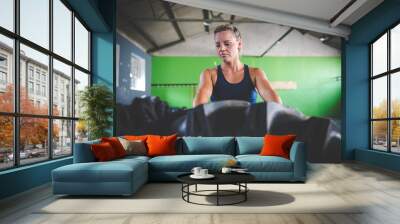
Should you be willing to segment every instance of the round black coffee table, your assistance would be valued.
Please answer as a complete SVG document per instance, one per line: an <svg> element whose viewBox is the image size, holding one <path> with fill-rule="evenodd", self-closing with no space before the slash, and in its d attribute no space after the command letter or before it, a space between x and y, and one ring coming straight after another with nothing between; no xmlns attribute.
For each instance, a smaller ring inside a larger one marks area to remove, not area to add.
<svg viewBox="0 0 400 224"><path fill-rule="evenodd" d="M194 179L190 177L191 173L186 174L178 175L177 180L183 184L181 189L182 193L182 199L187 202L190 203L202 205L217 205L217 206L238 204L247 200L247 193L249 190L246 184L255 180L255 178L253 175L246 173L230 173L226 174L218 173L213 174L215 177L211 179ZM216 204L207 204L197 203L189 200L191 195L193 196L216 197ZM229 203L220 203L221 197L229 197L232 196L241 196L239 200ZM196 185L216 185L216 190L198 190ZM220 185L234 185L238 186L238 190L226 190L220 189ZM195 185L195 191L190 191L190 186ZM209 192L215 192L215 194L204 194Z"/></svg>

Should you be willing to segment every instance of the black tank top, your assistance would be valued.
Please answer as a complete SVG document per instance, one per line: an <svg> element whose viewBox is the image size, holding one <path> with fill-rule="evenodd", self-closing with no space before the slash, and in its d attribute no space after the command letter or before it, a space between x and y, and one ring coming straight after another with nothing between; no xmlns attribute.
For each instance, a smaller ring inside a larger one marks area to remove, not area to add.
<svg viewBox="0 0 400 224"><path fill-rule="evenodd" d="M222 71L221 65L217 65L217 80L213 88L211 99L212 102L216 101L227 100L240 100L247 101L251 103L256 103L257 92L252 82L250 75L248 66L244 64L244 76L241 82L233 84L228 82L225 78Z"/></svg>

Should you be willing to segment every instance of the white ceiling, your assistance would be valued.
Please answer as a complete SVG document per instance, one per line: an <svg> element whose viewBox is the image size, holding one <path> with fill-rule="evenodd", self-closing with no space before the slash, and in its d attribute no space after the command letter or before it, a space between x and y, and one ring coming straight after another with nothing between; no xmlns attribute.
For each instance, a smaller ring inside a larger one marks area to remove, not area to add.
<svg viewBox="0 0 400 224"><path fill-rule="evenodd" d="M166 0L177 20L177 24L184 37L179 43L179 36L173 25L173 21L168 15L165 5L165 1L159 0L118 0L117 5L117 25L119 30L146 50L156 49L155 54L160 55L193 55L197 52L201 55L215 53L212 48L213 44L210 34L217 25L229 22L231 15L235 15L234 24L239 27L243 34L246 46L244 55L259 55L275 43L291 26L294 30L285 38L293 41L285 43L292 48L291 52L284 46L276 46L267 54L282 55L286 54L303 55L338 55L340 51L340 37L347 38L351 31L350 26L382 2L384 0L357 0L342 14L341 19L336 21L337 25L329 21L352 0ZM204 25L203 8L215 16L209 19L217 19L212 21L207 34ZM322 43L319 38L328 35L328 40ZM305 52L305 46L317 49ZM199 46L199 41L203 43L203 47Z"/></svg>
<svg viewBox="0 0 400 224"><path fill-rule="evenodd" d="M268 48L272 47L265 56L340 56L340 50L329 46L323 43L316 37L309 34L303 34L296 30L292 30L279 44L273 45L275 41L289 29L288 27L272 24L238 24L237 26L242 34L243 42L243 50L242 55L247 56L261 56ZM165 49L160 50L154 53L154 55L161 56L216 56L217 54L215 47L214 38L212 33L201 32L197 35L192 36L185 41ZM258 31L258 33L254 33L254 29Z"/></svg>
<svg viewBox="0 0 400 224"><path fill-rule="evenodd" d="M300 15L328 21L334 17L338 12L348 4L351 0L287 0L253 0L249 1L241 0L225 0L231 2L242 3L259 7L267 8L290 13L297 15ZM360 8L359 8L346 19L342 23L345 25L351 25L378 5L385 0L368 0L364 2Z"/></svg>
<svg viewBox="0 0 400 224"><path fill-rule="evenodd" d="M355 0L351 6L343 12L344 17L341 19L339 24L335 25L330 22L340 10L344 8L351 0L270 0L266 1L260 0L253 0L251 1L245 0L168 0L167 1L204 9L212 10L267 22L323 33L339 36L347 38L350 33L350 29L349 25L351 25L364 15L382 2L384 0Z"/></svg>
<svg viewBox="0 0 400 224"><path fill-rule="evenodd" d="M277 10L279 11L291 13L297 15L308 16L314 18L326 20L328 21L348 3L351 1L349 0L288 0L267 0L269 1L261 0L253 0L249 1L237 0L225 0L228 2L232 2L251 5L264 8Z"/></svg>
<svg viewBox="0 0 400 224"><path fill-rule="evenodd" d="M269 1L261 0L253 0L249 1L237 0L225 0L228 2L232 2L251 5L258 7L273 9L280 11L285 12L321 19L328 20L331 18L351 0L302 0L298 1L294 0L267 0Z"/></svg>

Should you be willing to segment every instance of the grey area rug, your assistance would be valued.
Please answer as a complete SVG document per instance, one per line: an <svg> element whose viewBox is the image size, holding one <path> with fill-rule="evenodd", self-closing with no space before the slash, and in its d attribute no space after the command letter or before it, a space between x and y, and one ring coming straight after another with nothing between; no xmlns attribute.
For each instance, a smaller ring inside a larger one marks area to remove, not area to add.
<svg viewBox="0 0 400 224"><path fill-rule="evenodd" d="M151 183L145 185L134 195L130 197L98 197L94 196L90 197L64 196L57 197L49 203L41 207L34 213L69 214L101 214L105 213L109 214L142 213L360 213L361 206L344 200L333 193L318 185L314 184L307 184L257 183L248 185L249 189L247 201L236 205L214 206L197 205L188 203L182 200L181 195L181 185L177 183ZM191 201L210 204L216 204L215 196L191 196ZM209 190L216 189L214 185L201 185L197 190ZM228 203L241 198L231 197L224 197L222 203ZM223 188L228 190L235 187L230 185Z"/></svg>

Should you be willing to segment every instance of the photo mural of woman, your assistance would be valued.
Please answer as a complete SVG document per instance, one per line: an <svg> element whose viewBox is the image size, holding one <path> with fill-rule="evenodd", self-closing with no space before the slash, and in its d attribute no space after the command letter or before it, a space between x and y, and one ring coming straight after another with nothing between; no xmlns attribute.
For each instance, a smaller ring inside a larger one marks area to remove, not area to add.
<svg viewBox="0 0 400 224"><path fill-rule="evenodd" d="M217 26L214 32L214 37L217 54L223 63L214 68L205 69L200 76L200 80L197 92L193 101L193 107L206 103L211 99L211 102L225 100L242 100L253 104L256 103L257 93L258 92L264 101L272 101L278 103L282 103L281 99L277 93L275 92L262 69L250 67L240 61L240 55L243 45L241 34L235 26L229 24Z"/></svg>
<svg viewBox="0 0 400 224"><path fill-rule="evenodd" d="M323 53L318 54L302 49L292 49L293 41L279 45L290 52L278 53L263 57L244 51L243 40L250 44L262 45L260 43L251 43L252 38L243 38L236 27L231 25L224 25L215 27L213 33L204 35L200 38L187 39L187 45L205 48L215 46L217 55L213 57L215 50L211 48L208 54L193 53L188 55L161 54L151 56L151 85L150 94L136 97L131 101L126 101L121 93L117 99L126 103L118 108L118 122L117 135L143 135L147 134L166 135L176 133L180 136L263 136L267 133L279 135L286 134L296 134L298 141L306 142L309 162L337 162L341 159L340 107L341 91L340 56ZM315 44L326 50L328 48L317 42L299 37L304 45L308 43ZM244 24L241 30L247 30ZM292 35L297 35L295 30ZM192 49L181 47L186 50Z"/></svg>

